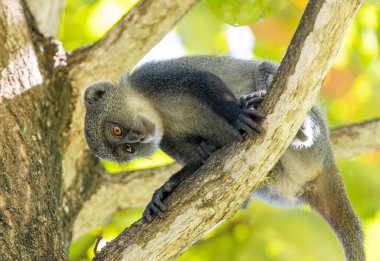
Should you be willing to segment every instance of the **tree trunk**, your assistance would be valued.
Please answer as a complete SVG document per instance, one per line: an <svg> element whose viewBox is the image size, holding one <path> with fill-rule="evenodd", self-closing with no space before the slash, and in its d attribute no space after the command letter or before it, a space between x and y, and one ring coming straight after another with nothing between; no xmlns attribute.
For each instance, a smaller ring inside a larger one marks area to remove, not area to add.
<svg viewBox="0 0 380 261"><path fill-rule="evenodd" d="M180 1L158 0L143 0L127 15L98 43L91 48L82 49L70 54L71 62L67 61L66 54L59 41L44 37L39 30L25 0L1 0L0 6L0 177L0 260L63 260L67 259L75 219L84 202L98 189L103 179L98 173L98 162L90 154L84 142L83 131L83 109L81 91L98 77L103 78L114 78L126 69L126 64L133 65L178 21L195 2L195 0ZM30 1L39 26L46 24L47 13L55 13L54 21L58 21L62 1L54 0L45 5L50 12L44 13ZM103 63L96 61L98 54L114 46L116 51L108 53L118 58L113 60L114 64L94 75L93 69ZM42 28L45 35L54 35L57 31L52 24ZM128 60L126 53L123 58L118 51L117 45L123 46L122 50L135 54ZM140 26L147 28L146 35L136 34L136 29ZM129 47L125 48L127 40L131 40ZM132 50L138 45L139 51ZM92 70L90 75L87 70Z"/></svg>
<svg viewBox="0 0 380 261"><path fill-rule="evenodd" d="M62 211L62 154L60 149L63 141L63 135L68 123L67 113L70 103L71 90L63 52L59 43L52 40L44 39L35 29L31 16L26 10L25 4L11 0L4 0L0 5L0 42L5 43L0 50L1 71L0 136L0 238L0 260L44 260L65 259L70 241L70 229Z"/></svg>

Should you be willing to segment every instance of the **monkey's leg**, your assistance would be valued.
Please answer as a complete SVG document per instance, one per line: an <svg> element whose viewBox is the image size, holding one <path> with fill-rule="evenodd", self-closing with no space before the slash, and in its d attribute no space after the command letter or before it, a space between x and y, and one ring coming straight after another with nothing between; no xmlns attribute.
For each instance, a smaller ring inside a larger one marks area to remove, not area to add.
<svg viewBox="0 0 380 261"><path fill-rule="evenodd" d="M311 184L310 190L306 194L306 199L311 206L313 208L319 212L331 226L337 235L344 249L347 261L360 261L365 260L365 256L363 246L363 234L360 222L353 209L347 196L341 177L339 176L337 168L334 166L330 166L326 172L319 175Z"/></svg>

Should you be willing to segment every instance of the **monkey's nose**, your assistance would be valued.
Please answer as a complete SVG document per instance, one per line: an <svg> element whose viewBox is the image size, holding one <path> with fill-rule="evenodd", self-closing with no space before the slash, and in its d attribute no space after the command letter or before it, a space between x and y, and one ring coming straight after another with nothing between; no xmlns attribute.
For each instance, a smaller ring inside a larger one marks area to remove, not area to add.
<svg viewBox="0 0 380 261"><path fill-rule="evenodd" d="M150 134L148 134L139 141L142 143L147 143L153 140L154 138L154 136Z"/></svg>
<svg viewBox="0 0 380 261"><path fill-rule="evenodd" d="M129 143L136 143L141 141L144 137L145 136L141 133L136 132L131 130L131 132L130 130L124 138L123 140L123 144L124 142Z"/></svg>
<svg viewBox="0 0 380 261"><path fill-rule="evenodd" d="M122 143L146 143L152 140L154 138L149 133L139 130L138 131L134 130L130 130L123 139Z"/></svg>

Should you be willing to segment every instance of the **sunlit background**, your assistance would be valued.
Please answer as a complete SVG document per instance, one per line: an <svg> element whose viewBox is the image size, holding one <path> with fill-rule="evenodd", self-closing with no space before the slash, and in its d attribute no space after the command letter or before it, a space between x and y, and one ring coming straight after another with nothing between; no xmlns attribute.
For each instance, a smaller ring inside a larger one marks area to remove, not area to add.
<svg viewBox="0 0 380 261"><path fill-rule="evenodd" d="M220 0L202 1L185 16L181 21L143 60L164 59L190 54L221 54L244 58L256 57L276 61L280 61L284 54L306 5L307 0L258 0L254 1ZM216 260L220 261L269 260L344 260L343 252L338 241L329 226L316 214L307 207L295 209L279 209L255 200L248 209L240 212L231 220L225 223L209 234L186 252L179 260L184 261ZM326 79L321 94L321 103L326 110L331 127L380 117L380 61L379 57L380 19L379 1L373 0L367 2L362 6L349 31L333 67ZM365 244L368 260L380 260L380 152L338 161L353 205L363 222L366 238ZM137 1L119 0L67 0L59 37L66 49L74 49L84 44L92 43L104 35L107 30L126 12L135 5ZM96 228L73 244L70 251L70 260L90 260L93 256L93 247L98 234L109 240L115 237L126 227L141 217L143 208L122 211L114 214L102 225ZM141 160L133 162L126 166L130 170L173 163L173 160L158 151L153 160ZM123 170L113 164L104 163L110 172L117 172Z"/></svg>

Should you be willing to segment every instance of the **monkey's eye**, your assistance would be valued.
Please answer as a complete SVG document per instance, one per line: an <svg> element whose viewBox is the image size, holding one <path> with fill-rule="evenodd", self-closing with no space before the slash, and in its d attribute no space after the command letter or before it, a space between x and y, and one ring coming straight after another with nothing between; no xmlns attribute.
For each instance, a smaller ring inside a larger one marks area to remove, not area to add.
<svg viewBox="0 0 380 261"><path fill-rule="evenodd" d="M135 150L133 146L131 145L126 143L126 145L125 143L122 147L123 152L127 154L131 154L135 152Z"/></svg>
<svg viewBox="0 0 380 261"><path fill-rule="evenodd" d="M118 137L122 136L122 132L123 133L121 128L120 127L116 125L113 125L110 127L110 131L113 136Z"/></svg>

